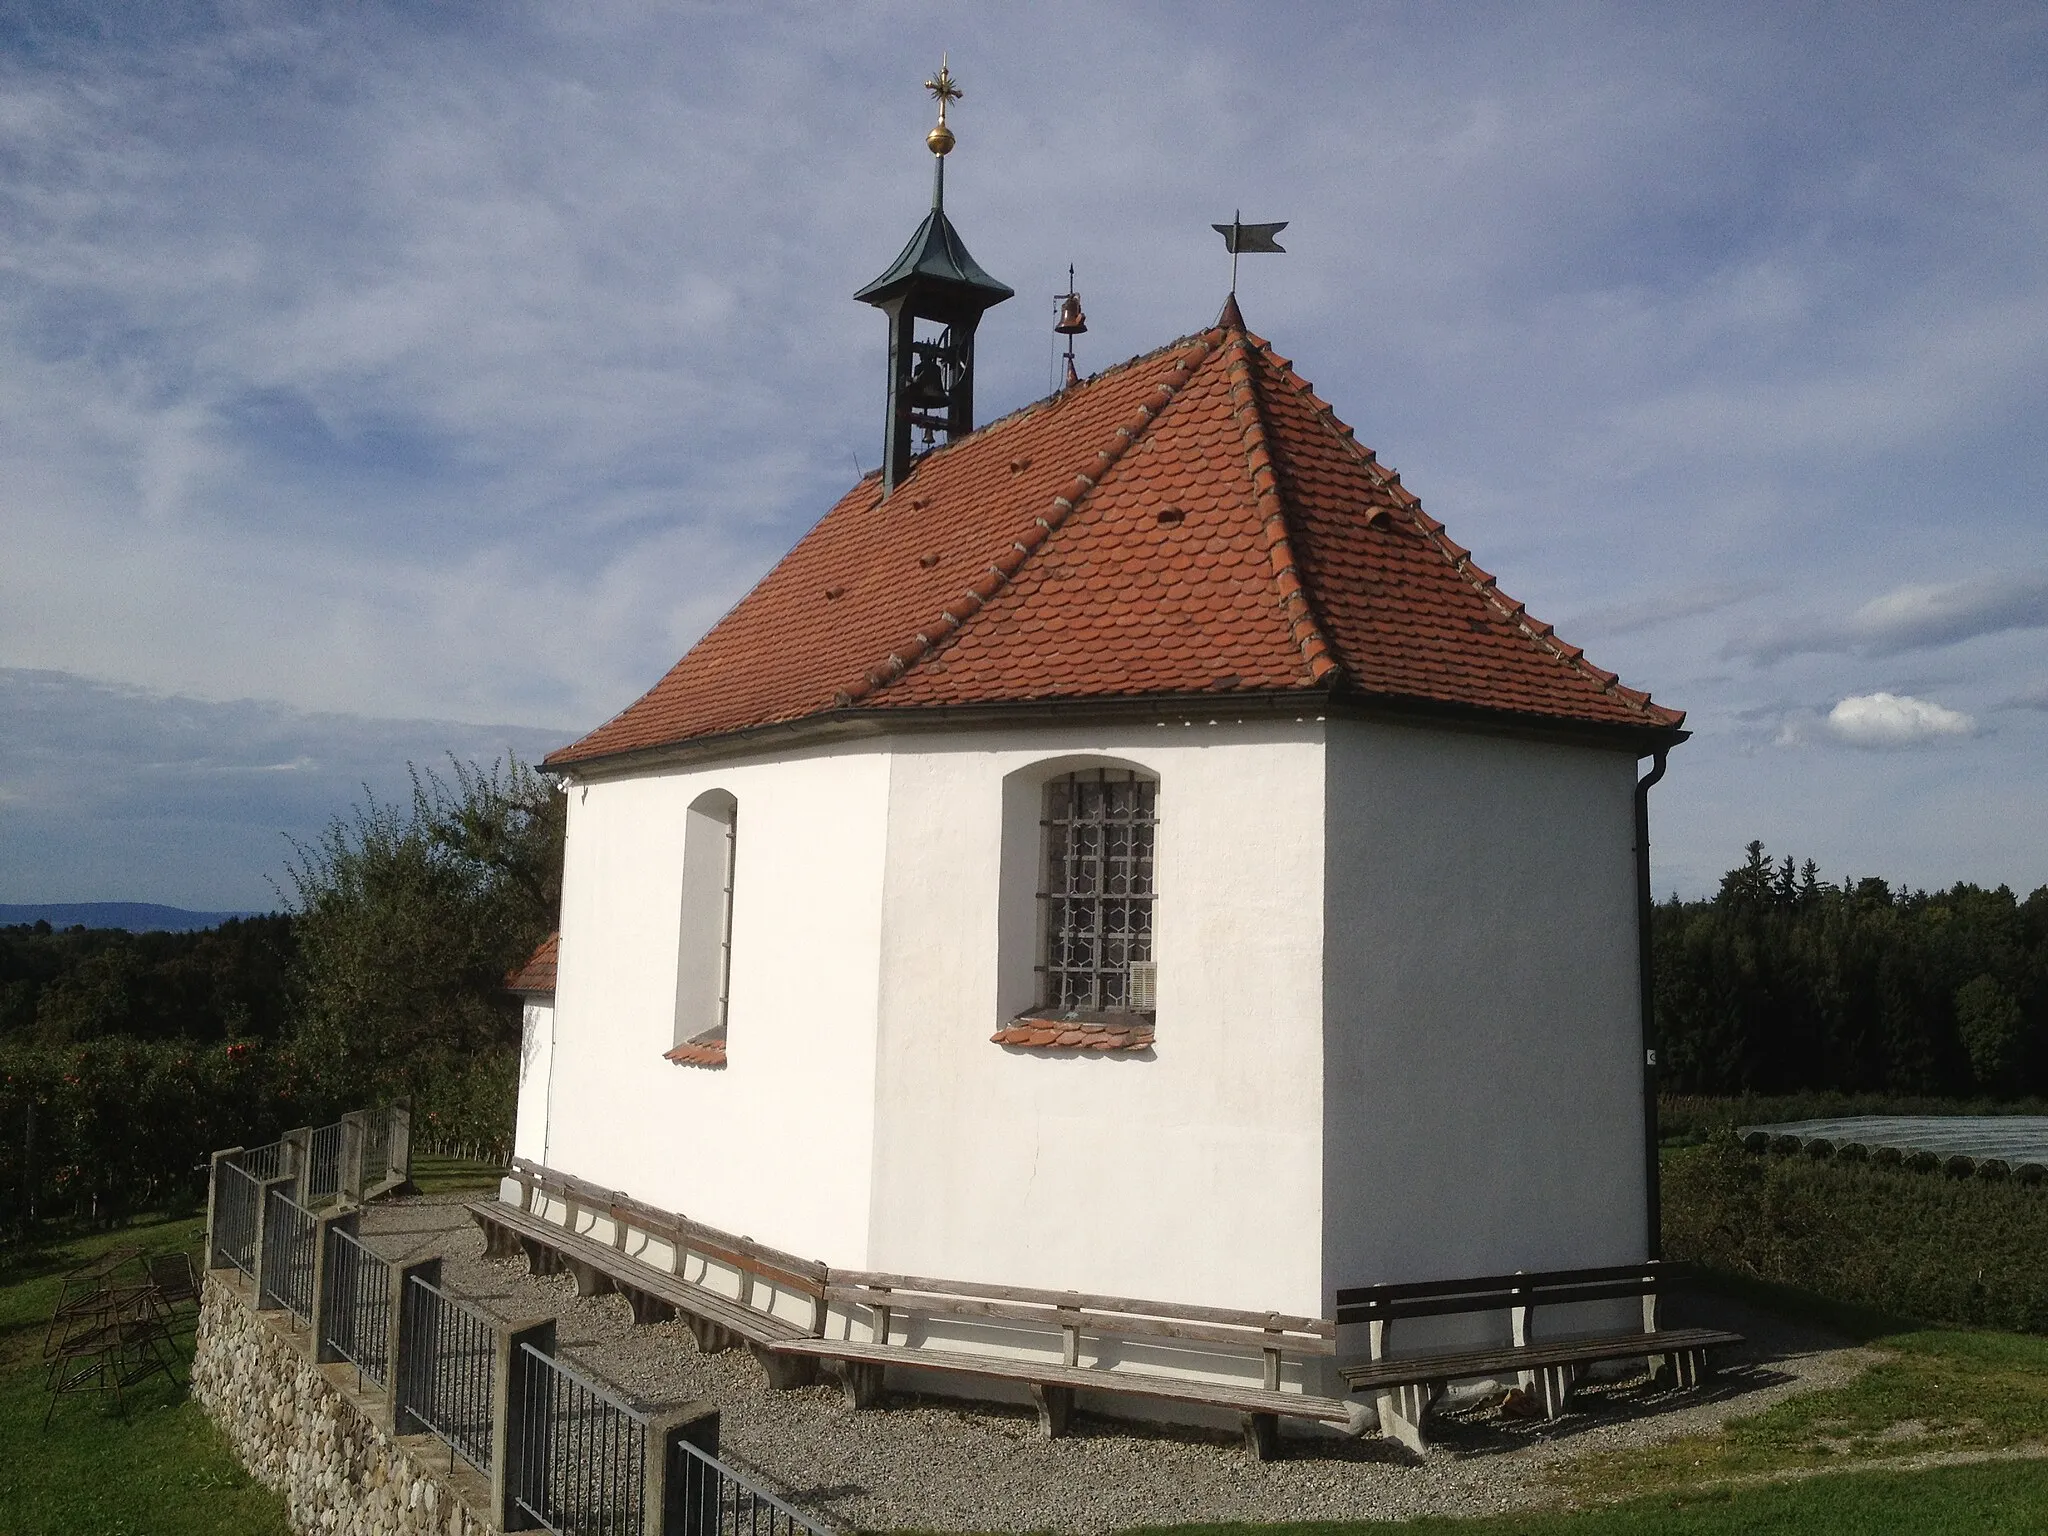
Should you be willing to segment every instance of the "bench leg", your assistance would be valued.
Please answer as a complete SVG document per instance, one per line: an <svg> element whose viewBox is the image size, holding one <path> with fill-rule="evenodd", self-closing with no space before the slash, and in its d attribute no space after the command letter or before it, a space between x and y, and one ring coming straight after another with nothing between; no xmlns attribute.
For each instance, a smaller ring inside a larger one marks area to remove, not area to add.
<svg viewBox="0 0 2048 1536"><path fill-rule="evenodd" d="M517 1235L509 1228L478 1216L476 1221L482 1230L484 1241L484 1256L489 1259L507 1259L518 1251Z"/></svg>
<svg viewBox="0 0 2048 1536"><path fill-rule="evenodd" d="M1257 1460L1263 1462L1274 1460L1278 1453L1278 1417L1275 1413L1255 1413L1242 1414L1243 1437L1246 1450Z"/></svg>
<svg viewBox="0 0 2048 1536"><path fill-rule="evenodd" d="M624 1292L632 1309L635 1325L651 1324L671 1320L676 1316L676 1308L670 1303L644 1292L634 1289L628 1289Z"/></svg>
<svg viewBox="0 0 2048 1536"><path fill-rule="evenodd" d="M1565 1410L1566 1402L1576 1376L1576 1369L1569 1364L1544 1367L1534 1373L1538 1378L1545 1417L1556 1420Z"/></svg>
<svg viewBox="0 0 2048 1536"><path fill-rule="evenodd" d="M845 1361L838 1364L837 1371L845 1405L849 1410L858 1411L875 1407L882 1398L885 1366L877 1362Z"/></svg>
<svg viewBox="0 0 2048 1536"><path fill-rule="evenodd" d="M1430 1403L1434 1394L1430 1384L1422 1383L1381 1390L1375 1395L1382 1437L1396 1441L1420 1455L1426 1448L1424 1425Z"/></svg>
<svg viewBox="0 0 2048 1536"><path fill-rule="evenodd" d="M1695 1388L1706 1374L1705 1351L1698 1349L1682 1351L1669 1357L1672 1368L1672 1385L1682 1389Z"/></svg>
<svg viewBox="0 0 2048 1536"><path fill-rule="evenodd" d="M818 1360L812 1356L779 1354L760 1344L752 1344L750 1348L763 1373L767 1385L771 1390L785 1391L815 1384L817 1378Z"/></svg>
<svg viewBox="0 0 2048 1536"><path fill-rule="evenodd" d="M1031 1397L1036 1407L1040 1431L1043 1437L1049 1439L1065 1437L1069 1432L1073 1407L1074 1393L1071 1387L1034 1383L1030 1384Z"/></svg>
<svg viewBox="0 0 2048 1536"><path fill-rule="evenodd" d="M685 1318L699 1351L705 1354L719 1353L739 1347L742 1341L729 1330L717 1322L686 1313Z"/></svg>
<svg viewBox="0 0 2048 1536"><path fill-rule="evenodd" d="M616 1286L610 1276L585 1261L569 1257L566 1263L574 1279L576 1293L579 1299L607 1294L615 1290Z"/></svg>
<svg viewBox="0 0 2048 1536"><path fill-rule="evenodd" d="M522 1234L517 1239L519 1247L526 1259L530 1275L537 1277L553 1273L551 1251L538 1241Z"/></svg>

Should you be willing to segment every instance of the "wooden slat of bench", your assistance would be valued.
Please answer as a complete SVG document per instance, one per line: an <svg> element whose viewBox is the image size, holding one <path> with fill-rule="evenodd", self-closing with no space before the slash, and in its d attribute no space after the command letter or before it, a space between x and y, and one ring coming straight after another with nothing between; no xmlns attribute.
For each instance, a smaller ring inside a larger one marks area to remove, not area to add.
<svg viewBox="0 0 2048 1536"><path fill-rule="evenodd" d="M1502 1310L1512 1307L1550 1307L1655 1294L1659 1287L1639 1281L1614 1281L1563 1286L1523 1286L1512 1290L1463 1292L1439 1297L1388 1299L1337 1307L1337 1322L1347 1325L1383 1320L1395 1320Z"/></svg>
<svg viewBox="0 0 2048 1536"><path fill-rule="evenodd" d="M1251 1311L978 1282L945 1280L905 1275L832 1269L828 1279L834 1286L865 1286L932 1294L972 1297L1053 1306L1094 1308L1104 1311L1237 1326L1252 1329L1277 1329L1334 1338L1335 1324L1330 1320Z"/></svg>
<svg viewBox="0 0 2048 1536"><path fill-rule="evenodd" d="M1278 1350L1295 1355L1334 1355L1335 1340L1306 1332L1296 1333L1077 1309L1071 1303L1057 1308L1049 1304L991 1301L929 1293L832 1284L825 1288L826 1300L889 1308L890 1312L1021 1321L1052 1328L1076 1327L1093 1334L1187 1340Z"/></svg>
<svg viewBox="0 0 2048 1536"><path fill-rule="evenodd" d="M707 1252L738 1267L750 1269L790 1288L815 1293L827 1278L825 1264L779 1250L743 1235L732 1234L649 1204L622 1191L603 1188L569 1174L516 1158L511 1166L514 1180L604 1214L623 1213L639 1226L669 1241L679 1234L694 1251Z"/></svg>
<svg viewBox="0 0 2048 1536"><path fill-rule="evenodd" d="M1719 1330L1693 1328L1573 1340L1542 1341L1526 1346L1400 1357L1338 1369L1353 1391L1496 1375L1554 1365L1590 1363L1641 1356L1664 1355L1741 1342L1743 1335Z"/></svg>
<svg viewBox="0 0 2048 1536"><path fill-rule="evenodd" d="M1339 1290L1334 1301L1340 1307L1375 1305L1379 1302L1487 1294L1527 1288L1563 1287L1606 1282L1644 1281L1646 1289L1657 1289L1686 1280L1691 1273L1688 1264L1648 1259L1642 1263L1551 1271L1529 1271L1488 1276L1414 1282L1397 1282Z"/></svg>
<svg viewBox="0 0 2048 1536"><path fill-rule="evenodd" d="M919 1368L1032 1383L1204 1404L1244 1412L1271 1413L1349 1426L1356 1410L1341 1400L1218 1383L1197 1382L1041 1362L824 1339L802 1339L770 1346L775 1353Z"/></svg>
<svg viewBox="0 0 2048 1536"><path fill-rule="evenodd" d="M616 1249L543 1219L496 1202L471 1204L467 1208L480 1223L494 1223L595 1268L624 1287L646 1293L701 1318L719 1324L755 1342L769 1344L808 1337L803 1328L630 1257Z"/></svg>

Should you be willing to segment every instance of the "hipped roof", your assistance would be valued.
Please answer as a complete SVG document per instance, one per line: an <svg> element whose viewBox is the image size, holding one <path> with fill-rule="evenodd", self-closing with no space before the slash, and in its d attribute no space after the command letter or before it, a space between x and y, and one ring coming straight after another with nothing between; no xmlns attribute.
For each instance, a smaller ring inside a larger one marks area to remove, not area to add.
<svg viewBox="0 0 2048 1536"><path fill-rule="evenodd" d="M648 694L546 763L561 768L812 717L860 715L885 722L952 707L1299 695L1305 708L1348 702L1509 725L1584 730L1644 749L1676 739L1684 717L1604 672L1505 594L1267 342L1246 330L1233 298L1216 326L1079 384L929 454L886 500L876 475L863 478Z"/></svg>

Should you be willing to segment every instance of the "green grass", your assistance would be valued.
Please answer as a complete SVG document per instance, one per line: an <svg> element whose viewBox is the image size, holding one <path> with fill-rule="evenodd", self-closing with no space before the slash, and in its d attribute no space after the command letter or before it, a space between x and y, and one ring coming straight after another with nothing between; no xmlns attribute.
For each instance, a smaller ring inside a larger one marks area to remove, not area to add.
<svg viewBox="0 0 2048 1536"><path fill-rule="evenodd" d="M1842 1387L1800 1394L1753 1416L1732 1420L1721 1430L1631 1451L1593 1455L1571 1463L1561 1476L1565 1486L1581 1498L1735 1482L1763 1475L1820 1470L1852 1463L1937 1452L2048 1449L2048 1340L2026 1335L1928 1330L1873 1340L1886 1357Z"/></svg>
<svg viewBox="0 0 2048 1536"><path fill-rule="evenodd" d="M182 1248L196 1256L203 1238L202 1220L191 1214L139 1219L123 1229L11 1251L0 1262L0 1447L0 1533L17 1536L286 1536L283 1500L248 1478L219 1434L182 1389L158 1376L128 1393L125 1414L98 1394L67 1395L57 1403L47 1431L39 1428L48 1402L39 1352L62 1273L119 1242L135 1242L152 1253ZM179 1333L179 1379L185 1377L192 1339L189 1321Z"/></svg>
<svg viewBox="0 0 2048 1536"><path fill-rule="evenodd" d="M1408 1522L1311 1523L1280 1525L1212 1525L1171 1527L1176 1536L1429 1536L1896 1536L2014 1536L2048 1530L2048 1463L2005 1461L1908 1473L1844 1473L1743 1489L1657 1495L1584 1511L1503 1516L1470 1520L1429 1518Z"/></svg>
<svg viewBox="0 0 2048 1536"><path fill-rule="evenodd" d="M412 1166L413 1185L423 1194L431 1194L494 1190L505 1170L494 1164L453 1157L415 1155Z"/></svg>

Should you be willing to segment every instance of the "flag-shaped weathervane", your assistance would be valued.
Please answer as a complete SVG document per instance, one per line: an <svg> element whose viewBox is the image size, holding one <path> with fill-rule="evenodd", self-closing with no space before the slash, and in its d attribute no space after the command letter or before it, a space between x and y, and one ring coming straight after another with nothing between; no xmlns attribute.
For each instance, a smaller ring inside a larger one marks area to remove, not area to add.
<svg viewBox="0 0 2048 1536"><path fill-rule="evenodd" d="M1237 259L1240 253L1285 253L1285 248L1277 242L1276 235L1287 226L1287 221L1247 224L1242 221L1241 212L1235 214L1231 223L1211 225L1224 237L1227 248L1232 255L1231 292L1235 291L1237 276Z"/></svg>

